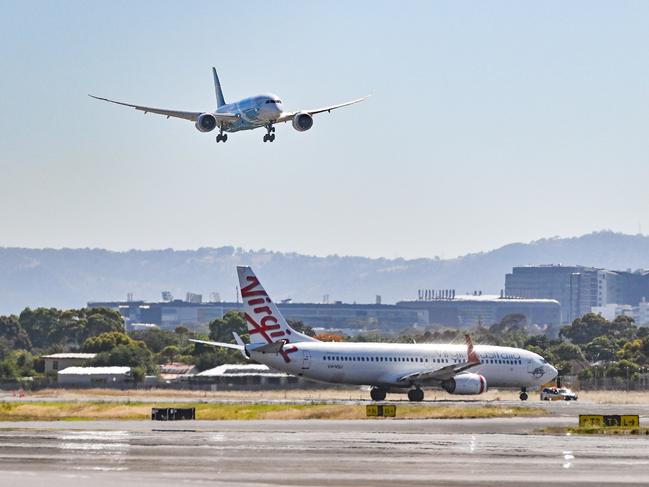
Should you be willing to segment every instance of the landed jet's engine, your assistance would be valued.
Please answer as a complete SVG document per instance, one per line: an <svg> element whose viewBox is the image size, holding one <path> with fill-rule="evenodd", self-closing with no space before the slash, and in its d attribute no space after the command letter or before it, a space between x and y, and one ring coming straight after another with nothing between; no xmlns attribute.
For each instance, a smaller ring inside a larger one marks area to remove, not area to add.
<svg viewBox="0 0 649 487"><path fill-rule="evenodd" d="M215 129L217 125L217 121L215 116L209 113L202 113L197 119L195 125L197 129L201 132L209 132Z"/></svg>
<svg viewBox="0 0 649 487"><path fill-rule="evenodd" d="M292 120L292 124L294 129L301 132L308 130L313 126L313 120L312 116L308 113L304 112L300 112L295 114Z"/></svg>
<svg viewBox="0 0 649 487"><path fill-rule="evenodd" d="M485 377L481 375L473 373L467 373L458 375L442 383L442 388L451 394L466 395L474 395L481 394L487 391L487 383Z"/></svg>

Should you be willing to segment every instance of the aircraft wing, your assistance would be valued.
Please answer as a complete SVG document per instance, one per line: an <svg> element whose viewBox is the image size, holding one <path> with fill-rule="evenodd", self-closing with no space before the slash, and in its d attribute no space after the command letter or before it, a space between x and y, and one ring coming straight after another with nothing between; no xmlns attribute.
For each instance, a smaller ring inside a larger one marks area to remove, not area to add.
<svg viewBox="0 0 649 487"><path fill-rule="evenodd" d="M412 383L431 382L441 382L447 380L449 380L460 373L470 369L480 364L480 362L463 362L461 363L448 365L439 369L423 371L409 374L398 379L398 382L408 382Z"/></svg>
<svg viewBox="0 0 649 487"><path fill-rule="evenodd" d="M459 374L476 366L481 364L480 358L475 351L471 338L469 334L465 334L465 342L467 346L467 361L453 364L434 370L426 370L409 374L398 379L398 382L416 383L429 382L442 382L450 379Z"/></svg>
<svg viewBox="0 0 649 487"><path fill-rule="evenodd" d="M219 342L206 341L202 340L190 339L188 340L195 343L199 343L212 346L227 348L235 349L240 351L244 351L244 345L238 344L227 343Z"/></svg>
<svg viewBox="0 0 649 487"><path fill-rule="evenodd" d="M121 102L91 95L89 95L91 98L133 108L144 112L145 113L153 113L163 115L169 118L171 117L183 119L191 121L196 121L199 116L204 112L194 112L170 110L136 105ZM232 113L220 113L211 113L217 120L224 121L233 121L239 119L239 115Z"/></svg>
<svg viewBox="0 0 649 487"><path fill-rule="evenodd" d="M330 112L333 110L343 107L358 103L367 99L370 95L366 96L358 99L343 103L326 107L308 110L302 110L294 112L287 112L283 113L281 117L277 119L275 123L286 122L290 120L298 113L307 113L313 115L324 112Z"/></svg>

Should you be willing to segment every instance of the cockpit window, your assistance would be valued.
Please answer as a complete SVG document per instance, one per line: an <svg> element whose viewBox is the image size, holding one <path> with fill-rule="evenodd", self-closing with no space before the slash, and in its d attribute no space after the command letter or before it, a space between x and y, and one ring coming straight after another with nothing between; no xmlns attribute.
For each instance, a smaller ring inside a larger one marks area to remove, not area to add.
<svg viewBox="0 0 649 487"><path fill-rule="evenodd" d="M269 99L264 103L269 104L280 104L282 103L281 100L275 100Z"/></svg>

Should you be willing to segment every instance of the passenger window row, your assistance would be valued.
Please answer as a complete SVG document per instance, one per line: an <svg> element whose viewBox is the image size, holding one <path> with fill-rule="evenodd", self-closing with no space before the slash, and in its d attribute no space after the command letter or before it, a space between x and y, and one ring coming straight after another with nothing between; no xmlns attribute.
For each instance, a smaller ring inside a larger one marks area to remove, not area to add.
<svg viewBox="0 0 649 487"><path fill-rule="evenodd" d="M383 362L429 362L429 358L417 357L393 357L377 356L379 357L371 356L366 357L364 356L330 356L326 355L322 357L324 361L352 361ZM433 363L437 360L441 363L444 359L431 359Z"/></svg>
<svg viewBox="0 0 649 487"><path fill-rule="evenodd" d="M484 364L496 364L517 365L522 365L522 361L520 359L514 360L491 359L485 359L481 361Z"/></svg>
<svg viewBox="0 0 649 487"><path fill-rule="evenodd" d="M380 357L371 356L367 357L363 356L335 356L325 355L322 360L327 361L370 362L415 362L428 363L429 359L420 357L392 357L378 356ZM483 359L481 363L486 364L522 365L522 361L520 359L514 360L492 359ZM449 363L449 359L434 358L429 360L433 363ZM462 362L462 360L453 359L453 363L457 363Z"/></svg>

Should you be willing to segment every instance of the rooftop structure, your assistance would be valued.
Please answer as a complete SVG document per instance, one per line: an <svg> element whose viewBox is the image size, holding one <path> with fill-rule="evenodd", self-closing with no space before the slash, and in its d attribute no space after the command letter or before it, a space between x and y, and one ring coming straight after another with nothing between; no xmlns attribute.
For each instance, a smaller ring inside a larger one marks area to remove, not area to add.
<svg viewBox="0 0 649 487"><path fill-rule="evenodd" d="M554 326L560 324L561 306L558 301L551 299L530 299L484 294L475 294L463 295L452 292L445 297L398 302L397 306L423 310L427 312L429 319L429 324L449 326L460 328L468 328L479 325L488 326L499 322L508 315L520 314L525 316L529 324Z"/></svg>

